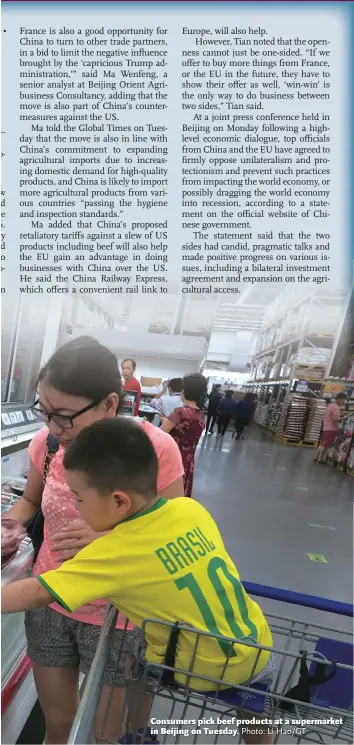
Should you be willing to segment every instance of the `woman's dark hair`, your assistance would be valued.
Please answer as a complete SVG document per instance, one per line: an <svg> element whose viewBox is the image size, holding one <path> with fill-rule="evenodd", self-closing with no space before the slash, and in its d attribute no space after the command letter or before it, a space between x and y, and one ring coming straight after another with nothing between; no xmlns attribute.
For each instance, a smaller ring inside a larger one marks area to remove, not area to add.
<svg viewBox="0 0 354 745"><path fill-rule="evenodd" d="M227 390L225 394L225 398L230 399L233 397L234 391L232 390Z"/></svg>
<svg viewBox="0 0 354 745"><path fill-rule="evenodd" d="M200 373L193 373L188 375L184 376L182 383L182 389L186 400L198 402L205 396L207 388L207 381L205 377Z"/></svg>
<svg viewBox="0 0 354 745"><path fill-rule="evenodd" d="M65 344L57 349L39 373L37 385L42 382L65 394L86 398L90 400L99 402L113 392L117 393L121 402L122 396L122 382L116 357L110 350L91 337L87 336L82 336Z"/></svg>
<svg viewBox="0 0 354 745"><path fill-rule="evenodd" d="M181 393L182 389L182 378L174 378L170 380L168 384L168 388L174 393Z"/></svg>

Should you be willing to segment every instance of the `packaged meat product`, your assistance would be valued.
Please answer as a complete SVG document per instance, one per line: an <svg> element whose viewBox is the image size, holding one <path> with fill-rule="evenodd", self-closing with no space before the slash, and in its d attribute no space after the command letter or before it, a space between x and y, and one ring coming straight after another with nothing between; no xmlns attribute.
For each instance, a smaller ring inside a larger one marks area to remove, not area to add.
<svg viewBox="0 0 354 745"><path fill-rule="evenodd" d="M10 479L7 483L8 485L14 493L20 495L18 496L22 496L26 485L26 479L24 478L16 478L14 479Z"/></svg>
<svg viewBox="0 0 354 745"><path fill-rule="evenodd" d="M24 527L21 523L9 517L3 516L1 522L1 563L2 567L16 554L21 542L26 534Z"/></svg>

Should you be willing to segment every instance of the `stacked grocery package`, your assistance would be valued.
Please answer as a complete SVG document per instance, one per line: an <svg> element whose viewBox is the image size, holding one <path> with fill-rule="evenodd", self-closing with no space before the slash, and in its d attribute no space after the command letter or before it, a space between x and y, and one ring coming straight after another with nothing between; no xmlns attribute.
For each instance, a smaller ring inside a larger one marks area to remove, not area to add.
<svg viewBox="0 0 354 745"><path fill-rule="evenodd" d="M294 395L289 398L282 411L279 422L278 435L282 437L293 441L300 442L304 437L305 430L308 416L309 400L298 396Z"/></svg>
<svg viewBox="0 0 354 745"><path fill-rule="evenodd" d="M323 399L312 399L309 403L309 413L304 438L305 442L312 443L318 442L320 438L326 406L326 401Z"/></svg>
<svg viewBox="0 0 354 745"><path fill-rule="evenodd" d="M267 418L268 406L260 403L257 406L254 417L254 421L259 425L265 427L266 425Z"/></svg>
<svg viewBox="0 0 354 745"><path fill-rule="evenodd" d="M269 405L268 409L267 422L267 426L271 432L275 433L277 431L279 422L283 407L282 404L273 403Z"/></svg>

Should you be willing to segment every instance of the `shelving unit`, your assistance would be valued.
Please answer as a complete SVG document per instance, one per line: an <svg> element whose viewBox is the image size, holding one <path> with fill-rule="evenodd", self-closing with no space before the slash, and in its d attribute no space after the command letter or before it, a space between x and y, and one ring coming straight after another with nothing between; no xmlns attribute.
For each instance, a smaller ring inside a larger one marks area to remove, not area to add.
<svg viewBox="0 0 354 745"><path fill-rule="evenodd" d="M289 292L289 295L282 294L270 307L265 317L265 323L259 332L251 369L251 380L287 379L291 382L295 377L323 379L327 370L345 298L343 293L336 292L324 294L316 293L301 294Z"/></svg>
<svg viewBox="0 0 354 745"><path fill-rule="evenodd" d="M263 328L259 332L252 364L250 380L246 386L247 390L257 393L258 404L255 416L255 421L277 437L281 442L316 447L320 435L321 425L323 385L331 357L332 348L338 336L337 331L346 300L344 292L328 291L319 290L308 294L296 288L280 295L270 306L265 316Z"/></svg>

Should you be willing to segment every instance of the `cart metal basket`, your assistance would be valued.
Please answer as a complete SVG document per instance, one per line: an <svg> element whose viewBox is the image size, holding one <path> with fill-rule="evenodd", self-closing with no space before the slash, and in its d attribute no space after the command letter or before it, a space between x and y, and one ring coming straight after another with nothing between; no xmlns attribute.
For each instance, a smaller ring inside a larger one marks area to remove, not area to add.
<svg viewBox="0 0 354 745"><path fill-rule="evenodd" d="M311 615L318 616L320 610L330 615L331 625L335 615L343 616L342 624L348 627L341 629L288 617L265 613L273 635L273 646L271 650L248 640L237 640L231 637L220 637L181 625L180 628L194 635L194 652L188 672L168 665L151 666L145 662L143 650L144 629L147 623L161 625L174 629L174 625L147 618L141 627L141 643L124 688L126 720L117 721L117 736L110 740L105 732L104 720L97 732L96 714L100 700L104 672L117 619L117 611L112 608L108 609L91 669L84 683L81 701L68 742L72 745L116 742L127 729L126 722L135 722L125 742L196 743L200 745L217 744L226 745L232 742L243 742L243 734L257 733L257 724L262 723L275 734L274 743L312 742L316 743L353 742L353 654L352 623L347 619L353 616L353 606L344 603L249 583L242 583L248 593L265 599L299 606L298 615L304 615L303 606L312 609ZM272 682L254 682L254 675L249 676L253 682L225 688L229 659L226 655L224 670L219 680L196 674L193 667L198 642L202 636L230 642L230 654L234 644L237 655L237 645L254 646L258 651L254 668L263 649L271 651L276 662L276 672ZM192 690L188 684L192 677L195 682L196 677L210 682L210 692ZM149 720L143 723L150 730L141 730L141 715L148 696L151 704ZM180 686L165 680L184 672L185 684ZM107 716L112 702L112 696L106 696Z"/></svg>

